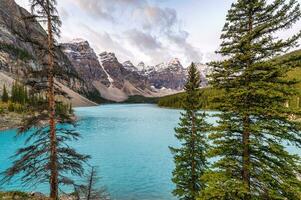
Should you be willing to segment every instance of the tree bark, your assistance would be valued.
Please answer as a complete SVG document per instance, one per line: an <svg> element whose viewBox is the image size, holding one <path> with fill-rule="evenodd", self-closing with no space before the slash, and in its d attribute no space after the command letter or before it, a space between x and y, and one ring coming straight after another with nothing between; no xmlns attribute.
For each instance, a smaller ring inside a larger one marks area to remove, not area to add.
<svg viewBox="0 0 301 200"><path fill-rule="evenodd" d="M198 191L197 191L198 189L196 185L198 180L196 180L196 171L195 150L195 139L196 131L195 122L196 124L195 114L193 110L192 113L192 133L191 140L192 156L192 164L191 168L192 182L192 200L194 200L198 197L196 195Z"/></svg>
<svg viewBox="0 0 301 200"><path fill-rule="evenodd" d="M243 165L242 174L243 182L246 188L248 193L245 197L244 200L249 200L250 198L250 132L249 128L250 124L249 116L247 115L245 115L243 121L243 161Z"/></svg>
<svg viewBox="0 0 301 200"><path fill-rule="evenodd" d="M243 131L242 142L243 146L242 165L242 179L245 187L247 191L247 193L244 198L244 200L250 200L251 198L251 186L250 179L251 181L250 174L250 168L251 164L250 157L250 115L248 114L244 114L243 119ZM248 22L248 31L251 36L253 29L253 18L254 12L253 14L253 9L250 5L249 17ZM247 62L247 68L250 68L252 64L252 54L251 56L252 50L251 46L252 44L252 40L251 38L248 42L247 50L250 55L251 55L246 62ZM249 103L249 96L246 96L245 102L246 106L246 109L248 109ZM249 85L249 74L246 78L246 85Z"/></svg>
<svg viewBox="0 0 301 200"><path fill-rule="evenodd" d="M57 157L57 144L56 132L55 109L55 103L54 80L54 49L53 51L54 45L54 41L52 29L52 22L50 8L50 4L49 0L46 1L47 5L47 14L48 36L48 100L49 112L50 142L50 198L54 200L58 200L58 180Z"/></svg>
<svg viewBox="0 0 301 200"><path fill-rule="evenodd" d="M88 191L87 200L90 200L91 196L92 188L94 173L94 167L92 167L92 168L89 181Z"/></svg>

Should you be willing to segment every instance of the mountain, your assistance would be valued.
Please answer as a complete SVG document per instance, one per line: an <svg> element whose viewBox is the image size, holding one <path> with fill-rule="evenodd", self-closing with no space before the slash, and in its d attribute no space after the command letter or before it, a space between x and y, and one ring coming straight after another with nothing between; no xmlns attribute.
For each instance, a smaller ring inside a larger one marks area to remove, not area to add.
<svg viewBox="0 0 301 200"><path fill-rule="evenodd" d="M154 66L146 66L142 61L136 66L130 61L120 62L114 53L110 52L102 52L97 56L93 49L90 46L88 42L82 39L77 39L67 43L61 44L62 50L70 60L79 75L85 82L88 86L89 91L97 90L103 98L113 101L123 101L132 96L157 97L173 94L182 91L186 82L187 70L176 57L168 62L159 64ZM210 71L207 66L198 63L197 66L200 71L202 79L202 87L206 86L208 81L207 81L206 76Z"/></svg>
<svg viewBox="0 0 301 200"><path fill-rule="evenodd" d="M198 70L199 70L201 79L201 87L207 87L208 85L208 74L209 76L211 72L212 74L212 69L207 65L200 63L195 63Z"/></svg>
<svg viewBox="0 0 301 200"><path fill-rule="evenodd" d="M186 80L187 71L182 65L178 59L173 59L168 62L159 64L154 66L148 66L141 62L136 66L130 61L120 62L113 52L105 52L97 54L86 40L80 39L76 39L66 43L58 44L55 48L55 53L58 60L58 65L55 69L60 70L62 77L56 79L57 84L67 92L72 98L73 104L78 106L89 105L94 105L91 101L99 103L109 100L118 102L123 101L133 96L156 97L164 96L182 91ZM30 69L41 67L46 58L41 58L40 53L41 46L47 48L47 34L40 24L34 20L28 20L30 13L16 4L14 0L1 0L0 10L0 93L3 84L5 84L10 88L11 84L16 80L26 79ZM201 66L202 70L201 74L204 80L204 87L206 84L206 66Z"/></svg>
<svg viewBox="0 0 301 200"><path fill-rule="evenodd" d="M300 95L296 96L292 96L290 100L287 105L294 109L300 109L301 105L301 58L301 49L300 49L275 58L277 60L287 59L290 57L294 57L295 61L294 63L297 67L288 72L286 77L283 79L295 81L299 82L293 86L298 90ZM223 91L209 87L200 89L200 101L202 109L217 109L218 105L213 99L222 95ZM166 96L158 100L158 105L162 107L177 108L183 108L182 102L185 96L184 91L183 93L179 93L171 95ZM206 76L211 73L212 70L206 66L198 63L197 66L202 76ZM206 77L206 81L208 81L207 79Z"/></svg>
<svg viewBox="0 0 301 200"><path fill-rule="evenodd" d="M100 84L106 87L110 87L110 81L108 76L104 69L99 62L98 57L87 41L80 39L76 39L68 43L64 43L60 44L61 49L71 62L78 75L85 83L87 87L88 94L95 94L93 95L87 95L89 98L97 102L100 102L95 98L101 95L101 91L94 86Z"/></svg>
<svg viewBox="0 0 301 200"><path fill-rule="evenodd" d="M179 60L175 58L170 61L166 63L162 63L152 67L149 67L142 71L143 74L148 77L150 83L154 88L159 89L165 88L173 90L182 90L185 84L187 71L182 65Z"/></svg>
<svg viewBox="0 0 301 200"><path fill-rule="evenodd" d="M113 101L117 101L117 102L126 100L130 96L134 96L136 95L150 97L155 95L151 88L147 78L139 73L137 68L129 61L122 63L119 62L114 53L108 52L104 52L98 55L95 52L87 41L82 39L76 39L66 43L60 44L62 50L71 62L79 76L82 78L88 87L88 91L93 92L97 91L101 96L103 98Z"/></svg>
<svg viewBox="0 0 301 200"><path fill-rule="evenodd" d="M109 88L103 88L103 94L105 97L115 101L122 101L126 100L130 96L139 95L143 96L150 97L155 95L151 88L147 78L139 73L136 67L129 61L122 64L119 62L114 53L106 52L102 52L104 53L99 54L99 60L105 71L108 75L111 82ZM116 94L120 94L117 97Z"/></svg>
<svg viewBox="0 0 301 200"><path fill-rule="evenodd" d="M47 45L47 35L43 28L36 20L27 20L31 16L29 12L19 6L12 0L1 0L0 7L0 82L10 85L15 80L21 80L26 78L30 69L40 67L46 58L41 58L40 54L41 48L45 48ZM64 89L73 99L73 104L78 106L86 105L93 105L93 103L80 94L90 94L87 90L87 86L79 77L69 60L59 47L55 47L55 56L57 57L59 65L56 69L61 71L63 76L57 79L58 84L64 85Z"/></svg>

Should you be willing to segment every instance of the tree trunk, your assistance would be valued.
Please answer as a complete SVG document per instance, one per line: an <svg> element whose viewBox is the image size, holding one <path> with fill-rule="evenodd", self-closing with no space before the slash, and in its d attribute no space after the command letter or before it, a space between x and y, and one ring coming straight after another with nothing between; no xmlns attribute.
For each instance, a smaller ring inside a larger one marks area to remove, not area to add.
<svg viewBox="0 0 301 200"><path fill-rule="evenodd" d="M193 197L192 195L192 200L194 200L198 197L196 195L198 191L199 192L197 187L196 185L198 180L196 180L196 169L195 152L195 139L196 131L195 122L196 124L195 114L193 110L192 113L192 134L191 139L192 157L191 175L193 176L191 178L192 182L192 191Z"/></svg>
<svg viewBox="0 0 301 200"><path fill-rule="evenodd" d="M249 200L250 198L250 129L249 131L250 123L249 117L250 116L246 115L243 120L243 160L243 165L242 174L243 182L246 188L248 193L245 197L244 200Z"/></svg>
<svg viewBox="0 0 301 200"><path fill-rule="evenodd" d="M90 200L91 196L92 187L94 174L94 168L93 166L91 171L89 183L88 190L87 200Z"/></svg>
<svg viewBox="0 0 301 200"><path fill-rule="evenodd" d="M247 191L247 193L244 198L244 200L249 200L251 199L250 186L250 138L250 118L249 114L244 114L243 119L243 131L242 142L243 146L242 165L242 179L245 187ZM252 34L253 28L253 18L254 12L253 14L253 9L250 4L249 18L248 21L248 30L249 34ZM247 68L250 68L252 64L252 51L251 47L252 43L252 39L251 38L248 42L248 53L251 55L246 62L247 62ZM247 96L245 100L245 105L249 106L249 97ZM249 85L249 74L246 78L246 85Z"/></svg>
<svg viewBox="0 0 301 200"><path fill-rule="evenodd" d="M57 143L56 133L55 110L55 104L54 81L54 50L53 52L54 45L54 41L52 29L52 21L50 11L50 5L49 0L47 0L47 5L48 14L47 18L48 32L48 101L49 111L50 141L50 198L54 200L58 200L58 180L57 157Z"/></svg>

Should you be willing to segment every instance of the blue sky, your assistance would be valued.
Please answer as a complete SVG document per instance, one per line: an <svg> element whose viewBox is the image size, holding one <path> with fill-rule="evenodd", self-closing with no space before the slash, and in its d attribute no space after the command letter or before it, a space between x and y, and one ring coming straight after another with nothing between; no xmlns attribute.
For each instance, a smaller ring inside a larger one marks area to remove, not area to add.
<svg viewBox="0 0 301 200"><path fill-rule="evenodd" d="M157 64L161 62L165 62L173 58L179 58L184 65L188 65L191 61L198 62L206 62L217 57L213 52L217 50L220 43L219 37L224 23L227 12L234 0L58 0L58 9L62 19L63 24L62 29L61 42L68 42L75 38L81 38L89 41L90 45L95 49L96 53L100 53L104 51L114 52L121 62L130 60L135 64L142 61L150 65ZM22 6L28 8L28 0L15 0ZM301 29L301 21L295 26L294 31ZM284 37L292 31L283 34Z"/></svg>

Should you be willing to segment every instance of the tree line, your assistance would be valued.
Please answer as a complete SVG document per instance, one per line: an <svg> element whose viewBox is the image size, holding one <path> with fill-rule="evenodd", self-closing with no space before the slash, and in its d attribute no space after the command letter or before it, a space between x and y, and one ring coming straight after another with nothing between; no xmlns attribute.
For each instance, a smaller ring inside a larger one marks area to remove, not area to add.
<svg viewBox="0 0 301 200"><path fill-rule="evenodd" d="M301 31L284 39L278 38L279 31L288 30L301 18L300 5L296 0L275 0L270 2L263 0L236 0L231 6L226 18L226 22L222 31L220 49L216 52L224 57L224 60L208 63L213 69L210 83L211 87L225 92L213 99L218 105L217 121L213 125L206 122L207 113L201 111L198 89L200 78L194 64L190 66L188 81L185 87L184 110L179 125L175 130L176 136L182 145L178 148L170 147L174 157L175 167L172 179L176 186L173 194L183 200L208 200L212 199L229 200L269 200L284 199L297 200L301 199L301 161L300 156L289 152L285 145L292 146L300 150L301 144L301 128L300 117L300 108L292 108L286 105L292 96L299 96L298 90L294 86L299 82L295 79L291 80L285 79L287 73L300 66L301 55L289 55L282 59L273 59L276 57L296 47L301 36Z"/></svg>

